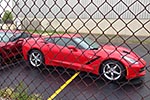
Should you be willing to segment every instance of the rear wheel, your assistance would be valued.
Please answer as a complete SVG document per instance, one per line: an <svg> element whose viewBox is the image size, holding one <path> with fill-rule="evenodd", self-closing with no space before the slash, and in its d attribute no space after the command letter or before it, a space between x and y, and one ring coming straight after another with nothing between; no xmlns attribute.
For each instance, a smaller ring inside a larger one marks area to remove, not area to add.
<svg viewBox="0 0 150 100"><path fill-rule="evenodd" d="M118 81L119 79L119 81L125 78L126 72L124 67L119 61L113 60L109 60L107 61L106 61L102 64L101 68L100 73L103 77L105 79L111 81Z"/></svg>
<svg viewBox="0 0 150 100"><path fill-rule="evenodd" d="M34 67L41 67L44 63L44 58L42 53L38 50L32 50L29 54L28 58L29 56L28 60L29 58L29 63Z"/></svg>

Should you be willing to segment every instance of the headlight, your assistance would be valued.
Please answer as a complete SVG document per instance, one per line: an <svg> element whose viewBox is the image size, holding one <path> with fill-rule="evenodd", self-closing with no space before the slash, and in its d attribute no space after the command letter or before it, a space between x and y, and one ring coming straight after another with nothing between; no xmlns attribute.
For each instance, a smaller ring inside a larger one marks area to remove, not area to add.
<svg viewBox="0 0 150 100"><path fill-rule="evenodd" d="M135 60L129 57L125 56L123 58L127 61L133 64L139 64L138 61Z"/></svg>

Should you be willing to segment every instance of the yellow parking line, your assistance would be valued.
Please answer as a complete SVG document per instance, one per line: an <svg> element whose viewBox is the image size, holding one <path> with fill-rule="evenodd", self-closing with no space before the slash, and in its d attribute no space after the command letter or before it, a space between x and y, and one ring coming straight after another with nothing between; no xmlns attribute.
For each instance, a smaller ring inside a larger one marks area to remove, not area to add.
<svg viewBox="0 0 150 100"><path fill-rule="evenodd" d="M69 82L70 84L73 80L74 79L78 76L80 72L75 73L69 80L68 80L57 90L47 99L49 100L53 100L65 87L69 85Z"/></svg>

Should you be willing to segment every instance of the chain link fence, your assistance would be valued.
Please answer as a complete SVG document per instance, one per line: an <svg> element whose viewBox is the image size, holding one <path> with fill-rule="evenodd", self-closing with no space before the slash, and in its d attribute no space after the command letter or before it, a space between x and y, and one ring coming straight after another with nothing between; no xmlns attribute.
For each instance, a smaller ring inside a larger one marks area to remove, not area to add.
<svg viewBox="0 0 150 100"><path fill-rule="evenodd" d="M0 74L0 100L150 100L150 69L149 65L150 51L149 39L150 33L150 0L80 0L6 0L1 0L0 3L0 46Z"/></svg>

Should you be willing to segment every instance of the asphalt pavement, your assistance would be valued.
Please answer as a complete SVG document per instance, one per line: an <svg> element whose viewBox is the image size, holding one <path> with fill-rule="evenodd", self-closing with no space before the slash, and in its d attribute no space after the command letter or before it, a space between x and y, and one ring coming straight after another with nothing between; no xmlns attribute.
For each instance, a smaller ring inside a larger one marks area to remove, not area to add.
<svg viewBox="0 0 150 100"><path fill-rule="evenodd" d="M122 46L126 47L131 49L142 57L147 63L146 69L147 73L144 77L143 82L140 84L135 85L131 83L133 82L128 81L118 84L110 82L103 81L103 80L98 78L94 78L90 75L86 75L86 76L79 75L64 89L56 96L54 100L106 100L150 100L150 75L149 73L150 69L149 65L150 57L149 51L150 49L150 45L148 44L134 43L130 42L132 43L123 44ZM69 79L71 78L74 73L69 73L67 70L61 71L61 68L55 68L51 67L49 70L50 65L45 68L33 68L27 63L29 62L22 60L24 59L19 59L19 60L4 66L5 68L0 70L1 75L0 76L0 85L1 89L6 87L10 87L14 88L21 82L22 82L26 85L23 87L27 88L28 92L32 94L33 93L40 94L43 98L43 100L46 100L61 86ZM122 43L120 42L118 43L114 42L115 45L119 45ZM101 42L105 42L107 41L103 41Z"/></svg>

